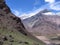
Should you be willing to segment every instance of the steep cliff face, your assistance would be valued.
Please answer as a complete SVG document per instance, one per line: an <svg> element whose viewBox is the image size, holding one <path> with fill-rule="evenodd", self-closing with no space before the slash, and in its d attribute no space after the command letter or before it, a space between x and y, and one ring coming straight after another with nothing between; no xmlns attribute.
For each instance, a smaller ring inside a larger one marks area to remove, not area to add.
<svg viewBox="0 0 60 45"><path fill-rule="evenodd" d="M0 0L0 9L4 10L6 12L4 13L8 13L11 12L9 8L5 3L5 0Z"/></svg>
<svg viewBox="0 0 60 45"><path fill-rule="evenodd" d="M42 42L38 43L40 42L36 42L33 38L31 39L28 35L31 33L28 33L28 30L27 32L23 24L20 19L20 18L17 17L13 14L12 13L7 5L6 5L4 0L0 0L0 45L35 45L39 44L40 45L44 45Z"/></svg>
<svg viewBox="0 0 60 45"><path fill-rule="evenodd" d="M5 3L4 0L1 4L0 2L0 21L1 27L5 27L4 28L6 27L6 29L13 29L14 27L14 29L19 31L24 34L27 35L23 30L25 30L25 29L20 19L20 18L17 17L13 14L11 12L9 8Z"/></svg>

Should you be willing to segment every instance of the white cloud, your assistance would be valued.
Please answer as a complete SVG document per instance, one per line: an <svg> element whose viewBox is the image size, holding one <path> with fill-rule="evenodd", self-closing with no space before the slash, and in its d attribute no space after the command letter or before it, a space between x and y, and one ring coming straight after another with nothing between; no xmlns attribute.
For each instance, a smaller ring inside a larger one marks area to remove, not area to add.
<svg viewBox="0 0 60 45"><path fill-rule="evenodd" d="M45 0L45 2L52 3L56 2L54 1L56 0Z"/></svg>
<svg viewBox="0 0 60 45"><path fill-rule="evenodd" d="M20 16L22 12L22 11L17 10L13 9L12 8L12 12L17 16Z"/></svg>
<svg viewBox="0 0 60 45"><path fill-rule="evenodd" d="M60 9L60 2L57 2L50 5L50 7L51 9L59 11Z"/></svg>
<svg viewBox="0 0 60 45"><path fill-rule="evenodd" d="M43 13L41 14L48 15L55 15L55 13L51 12L46 12L48 13Z"/></svg>
<svg viewBox="0 0 60 45"><path fill-rule="evenodd" d="M45 0L45 2L48 2L49 6L50 9L58 11L60 10L60 0L59 2L55 2L55 0Z"/></svg>
<svg viewBox="0 0 60 45"><path fill-rule="evenodd" d="M31 11L27 13L21 12L23 11L13 10L12 8L12 11L14 14L22 19L24 19L32 16L38 13L40 10L36 9L38 10Z"/></svg>
<svg viewBox="0 0 60 45"><path fill-rule="evenodd" d="M14 11L15 15L19 15L21 13L19 11L15 10Z"/></svg>
<svg viewBox="0 0 60 45"><path fill-rule="evenodd" d="M32 11L28 13L24 13L19 16L21 19L25 19L30 17L33 16L38 13L42 10L44 10L44 8L39 8L39 9Z"/></svg>

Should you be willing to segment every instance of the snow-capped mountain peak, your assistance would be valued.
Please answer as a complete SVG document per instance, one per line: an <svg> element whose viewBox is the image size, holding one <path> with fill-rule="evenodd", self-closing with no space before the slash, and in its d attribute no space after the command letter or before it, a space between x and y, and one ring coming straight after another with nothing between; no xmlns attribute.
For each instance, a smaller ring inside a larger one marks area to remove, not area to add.
<svg viewBox="0 0 60 45"><path fill-rule="evenodd" d="M40 15L40 13L44 13L51 12L47 9L43 9L45 10L38 10L28 14L24 14L19 17L23 20L27 18L31 17L39 13Z"/></svg>
<svg viewBox="0 0 60 45"><path fill-rule="evenodd" d="M55 13L51 12L48 12L44 13L41 14L45 15L55 15Z"/></svg>

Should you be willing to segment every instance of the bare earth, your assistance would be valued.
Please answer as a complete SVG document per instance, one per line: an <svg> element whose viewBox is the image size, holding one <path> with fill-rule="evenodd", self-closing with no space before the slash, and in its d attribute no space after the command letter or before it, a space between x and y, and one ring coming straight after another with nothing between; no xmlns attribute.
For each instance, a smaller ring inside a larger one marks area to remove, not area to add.
<svg viewBox="0 0 60 45"><path fill-rule="evenodd" d="M44 36L37 36L35 37L47 44L51 44L50 40L46 37Z"/></svg>

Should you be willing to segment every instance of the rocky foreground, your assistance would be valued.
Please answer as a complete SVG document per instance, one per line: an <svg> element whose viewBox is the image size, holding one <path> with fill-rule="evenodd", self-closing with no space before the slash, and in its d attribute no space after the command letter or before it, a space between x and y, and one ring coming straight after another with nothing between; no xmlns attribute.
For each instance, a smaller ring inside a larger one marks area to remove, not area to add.
<svg viewBox="0 0 60 45"><path fill-rule="evenodd" d="M0 0L0 45L45 45L45 44L37 39L28 32L25 28L22 22L21 23L21 19L17 17L11 12L9 7L7 6L5 1L4 0Z"/></svg>

